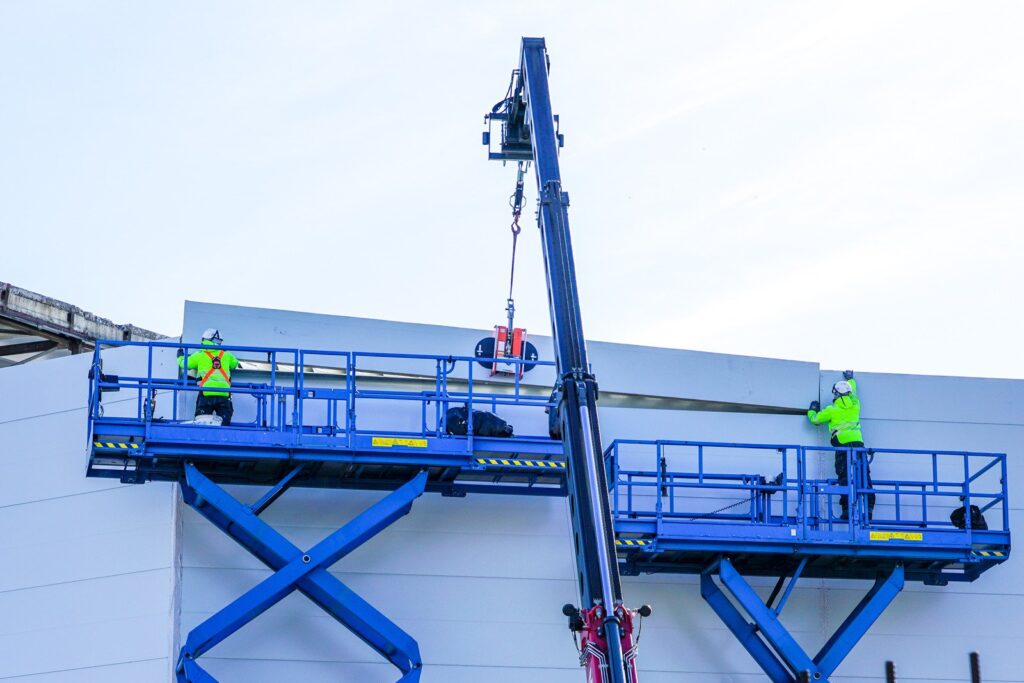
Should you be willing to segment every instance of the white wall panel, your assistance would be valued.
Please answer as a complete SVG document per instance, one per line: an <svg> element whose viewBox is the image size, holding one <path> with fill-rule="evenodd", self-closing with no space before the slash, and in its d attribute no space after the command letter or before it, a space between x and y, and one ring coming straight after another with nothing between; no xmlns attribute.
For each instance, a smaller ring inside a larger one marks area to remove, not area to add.
<svg viewBox="0 0 1024 683"><path fill-rule="evenodd" d="M713 353L642 347L592 341L588 345L589 356L604 390L683 398L799 408L818 385L818 367L814 363L734 356ZM477 340L492 334L492 330L476 330L201 303L186 302L184 333L186 340L197 344L204 328L219 327L227 344L332 350L465 355L471 355ZM542 360L552 360L551 337L531 334L530 339L537 347ZM526 377L525 382L550 386L554 376L550 369L538 368Z"/></svg>
<svg viewBox="0 0 1024 683"><path fill-rule="evenodd" d="M7 678L25 677L33 674L75 670L118 663L164 658L166 676L167 626L167 614L126 618L118 620L105 620L86 625L71 624L29 633L0 635L0 655L3 659L3 668L0 675Z"/></svg>
<svg viewBox="0 0 1024 683"><path fill-rule="evenodd" d="M169 680L174 581L172 570L172 489L169 485L125 486L114 480L86 479L86 425L87 377L91 356L81 355L0 370L0 460L0 571L0 680L11 678L37 683L93 681L145 683ZM135 351L111 352L105 368L107 373L139 371L139 356Z"/></svg>
<svg viewBox="0 0 1024 683"><path fill-rule="evenodd" d="M15 678L20 683L145 683L168 680L168 664L166 658L162 656L148 660L138 660L126 663L90 666L60 671L26 674Z"/></svg>

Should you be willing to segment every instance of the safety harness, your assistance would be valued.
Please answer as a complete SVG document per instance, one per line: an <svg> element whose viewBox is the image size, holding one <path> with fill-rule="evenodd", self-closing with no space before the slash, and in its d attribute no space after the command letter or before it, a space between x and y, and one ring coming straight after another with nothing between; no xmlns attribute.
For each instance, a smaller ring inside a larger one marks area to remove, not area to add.
<svg viewBox="0 0 1024 683"><path fill-rule="evenodd" d="M211 367L199 381L199 386L204 387L209 379L214 373L219 371L230 388L231 381L230 377L222 366L221 360L223 356L223 351L218 352L216 356L209 351L205 351L206 355L211 359Z"/></svg>

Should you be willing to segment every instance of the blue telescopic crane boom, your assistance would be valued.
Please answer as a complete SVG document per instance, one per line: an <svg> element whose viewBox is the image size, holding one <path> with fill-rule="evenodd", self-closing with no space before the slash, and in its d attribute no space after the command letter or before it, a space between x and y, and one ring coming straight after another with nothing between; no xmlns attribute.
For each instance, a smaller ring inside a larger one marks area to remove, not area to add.
<svg viewBox="0 0 1024 683"><path fill-rule="evenodd" d="M501 150L491 150L489 132L483 135L492 159L534 162L540 202L538 221L543 247L552 330L561 394L560 414L567 467L577 566L582 604L578 612L569 606L566 615L576 618L576 631L583 631L583 659L588 668L588 679L605 683L633 683L637 680L631 644L632 612L623 608L596 403L599 391L590 367L582 325L567 211L569 200L562 188L558 152L562 142L552 110L548 81L548 62L544 38L523 38L519 70L514 71L506 98L497 104L487 118L502 122ZM606 650L592 653L593 664L587 662L587 647ZM585 624L595 626L589 639Z"/></svg>

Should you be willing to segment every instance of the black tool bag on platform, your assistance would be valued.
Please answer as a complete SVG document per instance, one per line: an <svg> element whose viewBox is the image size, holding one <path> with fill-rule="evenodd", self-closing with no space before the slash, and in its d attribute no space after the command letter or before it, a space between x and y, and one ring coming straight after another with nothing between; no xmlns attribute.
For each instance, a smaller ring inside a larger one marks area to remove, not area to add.
<svg viewBox="0 0 1024 683"><path fill-rule="evenodd" d="M987 522L984 517L978 506L970 505L971 524L972 530L988 530ZM950 520L955 527L962 529L966 529L966 506L962 506L950 513Z"/></svg>
<svg viewBox="0 0 1024 683"><path fill-rule="evenodd" d="M507 438L513 436L513 427L500 417L488 412L473 410L473 431L475 436ZM446 433L453 435L466 435L468 431L468 411L466 407L453 407L446 410Z"/></svg>

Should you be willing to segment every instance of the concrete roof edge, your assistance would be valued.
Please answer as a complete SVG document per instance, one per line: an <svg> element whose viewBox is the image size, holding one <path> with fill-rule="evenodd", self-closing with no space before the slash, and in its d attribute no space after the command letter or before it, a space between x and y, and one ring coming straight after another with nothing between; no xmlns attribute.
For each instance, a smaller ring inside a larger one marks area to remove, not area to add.
<svg viewBox="0 0 1024 683"><path fill-rule="evenodd" d="M130 323L120 324L64 301L51 297L4 282L0 281L0 292L4 292L4 300L5 304L10 300L11 296L33 302L42 306L50 307L79 317L93 325L115 328L127 332L134 338L156 339L167 337L165 335L140 327ZM44 324L52 321L39 321ZM17 310L12 307L12 312Z"/></svg>

